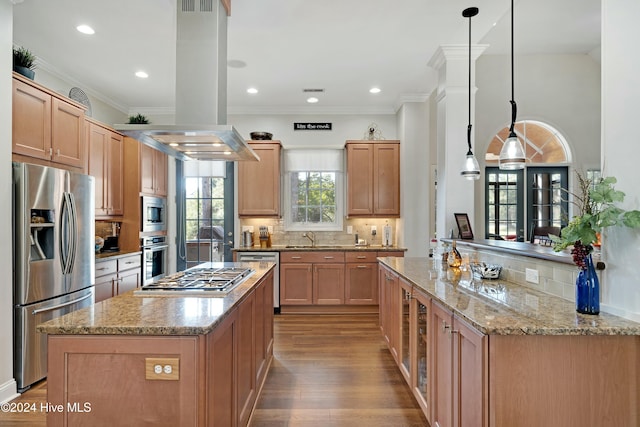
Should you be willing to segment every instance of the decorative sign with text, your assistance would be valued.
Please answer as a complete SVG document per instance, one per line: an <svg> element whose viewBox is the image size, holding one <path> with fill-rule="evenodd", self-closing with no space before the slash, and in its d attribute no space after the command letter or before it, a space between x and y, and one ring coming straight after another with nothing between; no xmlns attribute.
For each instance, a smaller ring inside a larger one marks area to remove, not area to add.
<svg viewBox="0 0 640 427"><path fill-rule="evenodd" d="M332 130L332 123L294 123L294 130Z"/></svg>

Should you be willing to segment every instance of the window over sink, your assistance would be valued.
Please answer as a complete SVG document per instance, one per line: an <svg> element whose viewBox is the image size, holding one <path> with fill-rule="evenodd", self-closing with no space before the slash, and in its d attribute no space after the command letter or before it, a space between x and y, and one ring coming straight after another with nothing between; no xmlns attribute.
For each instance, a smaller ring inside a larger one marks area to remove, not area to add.
<svg viewBox="0 0 640 427"><path fill-rule="evenodd" d="M333 149L285 149L284 163L285 167L284 177L285 195L284 223L286 231L342 231L344 206L343 175L344 164L343 155L343 150Z"/></svg>

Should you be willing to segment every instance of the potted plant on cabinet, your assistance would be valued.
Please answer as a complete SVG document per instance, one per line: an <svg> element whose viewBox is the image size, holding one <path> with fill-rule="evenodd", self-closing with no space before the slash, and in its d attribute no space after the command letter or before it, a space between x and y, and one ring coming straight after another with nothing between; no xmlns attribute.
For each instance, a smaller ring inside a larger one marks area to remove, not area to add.
<svg viewBox="0 0 640 427"><path fill-rule="evenodd" d="M138 114L135 116L131 116L130 115L128 124L149 124L149 120L143 115L142 114Z"/></svg>
<svg viewBox="0 0 640 427"><path fill-rule="evenodd" d="M35 72L34 71L35 65L35 61L36 57L27 49L23 47L19 47L17 48L13 48L13 70L18 73L32 80L34 79Z"/></svg>

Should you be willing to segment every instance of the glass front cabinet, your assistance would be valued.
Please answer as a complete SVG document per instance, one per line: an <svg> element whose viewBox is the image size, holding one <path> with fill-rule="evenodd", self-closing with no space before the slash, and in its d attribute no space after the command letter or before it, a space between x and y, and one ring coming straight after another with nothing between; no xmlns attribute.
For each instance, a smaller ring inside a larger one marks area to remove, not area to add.
<svg viewBox="0 0 640 427"><path fill-rule="evenodd" d="M419 292L415 292L414 297L412 302L415 314L413 335L415 343L415 374L412 380L411 385L414 394L418 402L425 414L429 413L428 409L430 380L430 376L427 367L430 366L429 360L428 337L427 332L429 329L429 317L431 309L431 299L423 295Z"/></svg>

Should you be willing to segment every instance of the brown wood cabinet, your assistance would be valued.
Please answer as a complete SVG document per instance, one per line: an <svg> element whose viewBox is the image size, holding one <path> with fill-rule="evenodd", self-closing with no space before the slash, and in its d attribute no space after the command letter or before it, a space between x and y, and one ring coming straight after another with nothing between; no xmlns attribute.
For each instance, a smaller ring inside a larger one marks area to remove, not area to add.
<svg viewBox="0 0 640 427"><path fill-rule="evenodd" d="M380 266L379 271L379 291L380 297L379 301L380 325L382 335L396 363L399 363L399 353L400 319L400 297L399 276L394 272L384 266Z"/></svg>
<svg viewBox="0 0 640 427"><path fill-rule="evenodd" d="M293 252L282 252L280 256L280 299L281 305L335 305L344 303L344 252L301 252L295 251Z"/></svg>
<svg viewBox="0 0 640 427"><path fill-rule="evenodd" d="M51 162L53 166L60 165L69 166L82 171L85 165L84 107L79 104L14 73L12 94L13 100L13 127L12 150L16 160L25 161L20 156L37 159L46 162Z"/></svg>
<svg viewBox="0 0 640 427"><path fill-rule="evenodd" d="M142 283L141 256L140 253L131 255L116 259L110 259L96 260L95 271L95 303L140 287Z"/></svg>
<svg viewBox="0 0 640 427"><path fill-rule="evenodd" d="M123 136L116 132L90 120L86 120L87 138L89 155L88 153L87 173L95 177L95 216L100 219L123 215L124 210L123 206Z"/></svg>
<svg viewBox="0 0 640 427"><path fill-rule="evenodd" d="M364 304L368 305L373 304L378 304L378 283L377 252L345 252L345 304L350 304L357 305Z"/></svg>
<svg viewBox="0 0 640 427"><path fill-rule="evenodd" d="M256 153L260 157L260 161L256 162L252 161L238 162L238 210L239 216L279 217L281 213L280 189L281 149L280 141L266 141L249 141L249 145Z"/></svg>
<svg viewBox="0 0 640 427"><path fill-rule="evenodd" d="M167 176L168 158L166 154L147 145L140 144L140 192L145 194L157 196L167 196Z"/></svg>
<svg viewBox="0 0 640 427"><path fill-rule="evenodd" d="M399 141L394 140L390 141L346 141L347 159L347 217L400 217L400 162Z"/></svg>

